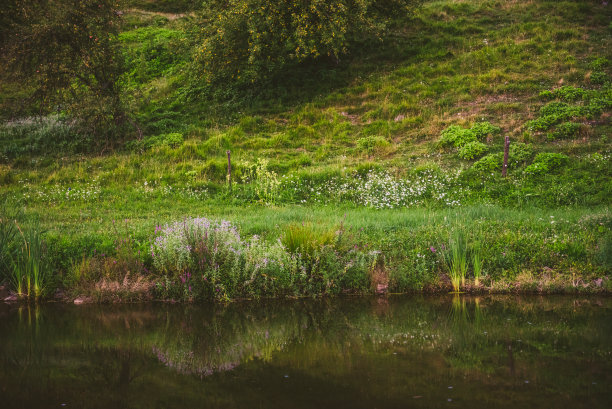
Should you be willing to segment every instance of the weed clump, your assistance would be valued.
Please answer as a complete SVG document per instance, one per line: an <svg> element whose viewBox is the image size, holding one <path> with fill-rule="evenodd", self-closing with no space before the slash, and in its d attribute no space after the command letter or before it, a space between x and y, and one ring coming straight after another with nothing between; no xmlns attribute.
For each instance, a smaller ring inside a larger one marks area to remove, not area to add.
<svg viewBox="0 0 612 409"><path fill-rule="evenodd" d="M573 122L563 122L557 126L553 132L547 134L547 138L552 141L554 140L558 140L575 138L579 133L582 127L582 124Z"/></svg>
<svg viewBox="0 0 612 409"><path fill-rule="evenodd" d="M481 142L469 142L460 148L458 152L459 157L466 160L472 160L482 156L488 150L487 145Z"/></svg>
<svg viewBox="0 0 612 409"><path fill-rule="evenodd" d="M540 153L536 155L536 156L532 164L528 166L524 169L524 173L528 175L540 175L544 174L558 171L565 164L569 162L569 157L566 155L558 153Z"/></svg>

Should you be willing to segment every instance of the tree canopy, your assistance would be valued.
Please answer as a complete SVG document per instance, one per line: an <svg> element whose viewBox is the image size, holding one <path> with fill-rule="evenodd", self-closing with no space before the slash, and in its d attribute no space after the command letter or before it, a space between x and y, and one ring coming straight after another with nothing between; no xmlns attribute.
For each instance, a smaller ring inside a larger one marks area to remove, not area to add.
<svg viewBox="0 0 612 409"><path fill-rule="evenodd" d="M118 50L117 35L119 31L120 6L117 0L10 0L0 16L4 28L1 34L2 42L0 46L3 77L26 84L32 88L31 98L42 111L53 109L65 111L75 118L81 119L80 123L94 132L99 129L108 130L108 124L118 125L126 120L122 106L119 80L122 70Z"/></svg>
<svg viewBox="0 0 612 409"><path fill-rule="evenodd" d="M409 13L421 0L315 0L306 2L299 0L283 0L274 2L266 0L210 0L201 18L201 40L195 54L195 61L199 76L209 84L217 85L231 83L254 83L264 79L290 62L299 62L321 58L330 58L336 61L349 52L351 41L364 35L381 35L392 17L398 13Z"/></svg>

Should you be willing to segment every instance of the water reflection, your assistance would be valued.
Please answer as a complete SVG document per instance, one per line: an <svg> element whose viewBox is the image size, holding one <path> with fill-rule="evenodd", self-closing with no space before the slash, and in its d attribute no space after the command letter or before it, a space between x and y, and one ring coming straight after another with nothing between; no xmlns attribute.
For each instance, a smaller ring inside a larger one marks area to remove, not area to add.
<svg viewBox="0 0 612 409"><path fill-rule="evenodd" d="M250 303L219 306L163 305L85 306L0 306L0 381L2 407L83 407L87 408L194 407L440 407L450 404L467 407L607 407L611 400L612 336L611 299L556 297L453 297L397 297Z"/></svg>

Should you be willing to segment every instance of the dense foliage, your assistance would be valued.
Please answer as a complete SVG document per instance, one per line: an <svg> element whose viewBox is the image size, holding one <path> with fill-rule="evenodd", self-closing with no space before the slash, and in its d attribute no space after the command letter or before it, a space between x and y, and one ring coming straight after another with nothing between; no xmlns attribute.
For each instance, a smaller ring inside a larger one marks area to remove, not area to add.
<svg viewBox="0 0 612 409"><path fill-rule="evenodd" d="M341 0L304 2L292 0L273 2L262 0L230 0L226 1L210 1L202 18L202 44L196 49L195 60L203 80L215 87L259 82L268 78L289 64L322 58L329 58L336 61L348 52L351 42L363 35L380 36L393 15L409 13L419 1L411 0Z"/></svg>
<svg viewBox="0 0 612 409"><path fill-rule="evenodd" d="M115 136L112 131L118 131L127 119L122 98L119 78L122 72L122 67L118 52L117 35L119 31L120 6L116 0L51 1L47 0L32 1L12 0L4 10L1 17L7 24L3 29L1 48L2 77L21 82L31 88L30 103L42 113L53 111L66 112L70 118L77 119L84 132L107 136Z"/></svg>

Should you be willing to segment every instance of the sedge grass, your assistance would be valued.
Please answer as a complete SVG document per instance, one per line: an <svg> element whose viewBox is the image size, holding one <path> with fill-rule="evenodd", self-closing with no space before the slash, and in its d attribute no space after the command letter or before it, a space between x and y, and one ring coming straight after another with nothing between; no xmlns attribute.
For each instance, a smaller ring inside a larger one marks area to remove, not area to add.
<svg viewBox="0 0 612 409"><path fill-rule="evenodd" d="M482 275L482 258L480 245L479 244L474 247L472 254L472 263L474 278L474 283L477 288L480 284L480 280Z"/></svg>
<svg viewBox="0 0 612 409"><path fill-rule="evenodd" d="M20 234L23 241L12 261L12 283L18 296L39 299L44 293L50 274L49 266L46 262L46 255L45 246L39 227L35 226L29 229L25 232L17 225Z"/></svg>
<svg viewBox="0 0 612 409"><path fill-rule="evenodd" d="M465 286L465 280L467 272L467 267L468 263L467 258L467 243L464 231L461 228L457 227L452 230L447 251L444 258L453 290L453 292L459 292L461 288Z"/></svg>

